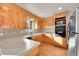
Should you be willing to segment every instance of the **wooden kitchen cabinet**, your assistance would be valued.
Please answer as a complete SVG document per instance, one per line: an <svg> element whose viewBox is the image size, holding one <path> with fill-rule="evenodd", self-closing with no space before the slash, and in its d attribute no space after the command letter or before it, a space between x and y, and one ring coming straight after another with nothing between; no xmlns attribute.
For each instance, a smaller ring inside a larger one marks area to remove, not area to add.
<svg viewBox="0 0 79 59"><path fill-rule="evenodd" d="M28 24L26 23L27 19L27 17L34 18L34 21L35 19L38 24L37 25L39 30L41 27L41 18L35 15L28 11L23 9L23 8L16 5L17 4L14 4L10 3L12 4L8 3L0 3L0 28L4 28L15 29L27 29L28 27L27 28ZM25 20L26 20L26 21L25 21Z"/></svg>

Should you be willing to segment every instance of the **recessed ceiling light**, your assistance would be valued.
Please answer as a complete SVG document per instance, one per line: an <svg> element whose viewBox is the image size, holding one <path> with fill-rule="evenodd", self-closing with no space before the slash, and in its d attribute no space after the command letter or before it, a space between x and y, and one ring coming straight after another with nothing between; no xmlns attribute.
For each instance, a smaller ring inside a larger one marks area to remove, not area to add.
<svg viewBox="0 0 79 59"><path fill-rule="evenodd" d="M44 14L45 13L41 13L42 17Z"/></svg>
<svg viewBox="0 0 79 59"><path fill-rule="evenodd" d="M59 7L58 10L62 10L62 7Z"/></svg>

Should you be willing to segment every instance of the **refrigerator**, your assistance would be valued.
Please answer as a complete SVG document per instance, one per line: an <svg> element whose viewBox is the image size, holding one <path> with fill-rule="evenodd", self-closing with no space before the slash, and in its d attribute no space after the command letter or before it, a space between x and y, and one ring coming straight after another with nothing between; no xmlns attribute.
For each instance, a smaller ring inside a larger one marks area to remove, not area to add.
<svg viewBox="0 0 79 59"><path fill-rule="evenodd" d="M68 55L71 56L78 56L79 54L79 8L76 8L76 9L70 17L69 20L67 28L67 32L68 40Z"/></svg>

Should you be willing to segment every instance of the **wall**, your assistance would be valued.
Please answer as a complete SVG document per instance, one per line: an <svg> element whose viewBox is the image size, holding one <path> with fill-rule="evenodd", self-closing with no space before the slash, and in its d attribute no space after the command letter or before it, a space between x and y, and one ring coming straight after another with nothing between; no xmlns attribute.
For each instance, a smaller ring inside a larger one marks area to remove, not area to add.
<svg viewBox="0 0 79 59"><path fill-rule="evenodd" d="M9 3L5 4L0 3L0 28L7 28L20 29L24 29L29 27L27 27L28 25L26 23L24 19L28 20L25 18L29 17L33 18L37 21L38 27L38 29L41 29L41 25L42 21L41 23L41 18L29 12L18 6L14 4L7 4Z"/></svg>

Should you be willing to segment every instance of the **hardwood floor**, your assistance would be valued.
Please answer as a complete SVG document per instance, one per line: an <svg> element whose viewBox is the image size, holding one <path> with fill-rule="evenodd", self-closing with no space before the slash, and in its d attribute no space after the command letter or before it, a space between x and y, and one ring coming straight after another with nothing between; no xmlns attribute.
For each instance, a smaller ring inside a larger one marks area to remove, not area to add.
<svg viewBox="0 0 79 59"><path fill-rule="evenodd" d="M39 51L37 55L40 56L66 56L67 54L67 49L61 48L54 45L46 44L47 43L42 43L40 46Z"/></svg>
<svg viewBox="0 0 79 59"><path fill-rule="evenodd" d="M24 56L66 56L67 54L67 49L63 48L53 45L45 43L41 43L41 45L37 47L35 47L30 50L26 52L25 52Z"/></svg>

